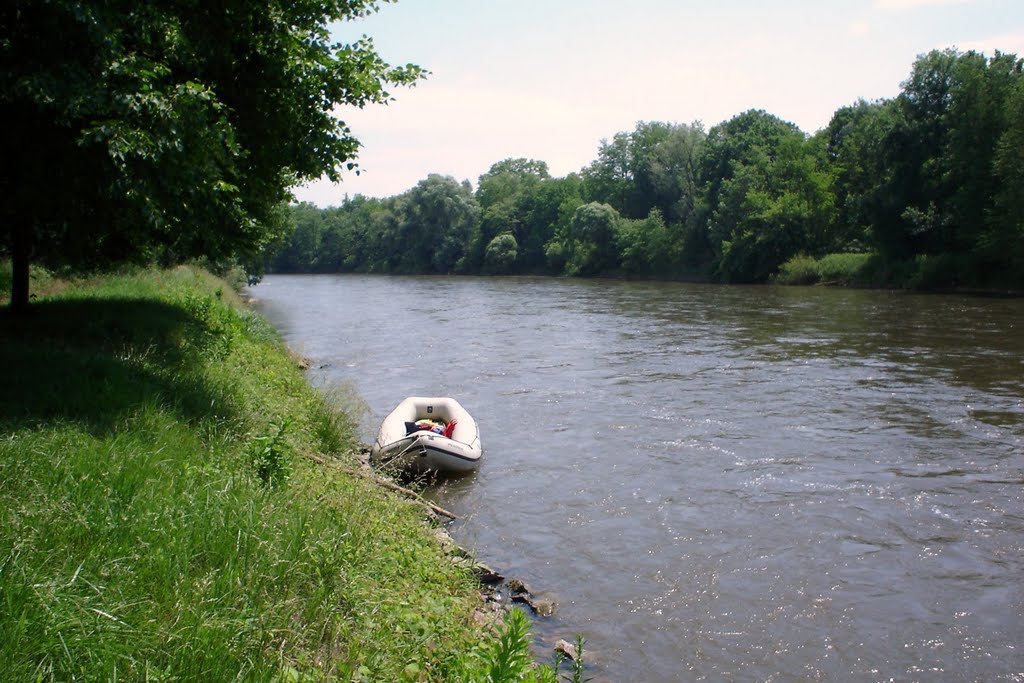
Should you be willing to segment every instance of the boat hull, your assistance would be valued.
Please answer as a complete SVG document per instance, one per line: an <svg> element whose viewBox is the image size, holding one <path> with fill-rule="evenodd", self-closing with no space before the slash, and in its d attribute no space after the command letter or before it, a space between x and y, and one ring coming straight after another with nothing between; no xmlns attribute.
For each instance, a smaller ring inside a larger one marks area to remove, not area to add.
<svg viewBox="0 0 1024 683"><path fill-rule="evenodd" d="M396 442L376 447L371 454L373 462L402 470L466 472L474 470L479 466L481 452L466 445L436 434L423 433L418 435L411 435Z"/></svg>

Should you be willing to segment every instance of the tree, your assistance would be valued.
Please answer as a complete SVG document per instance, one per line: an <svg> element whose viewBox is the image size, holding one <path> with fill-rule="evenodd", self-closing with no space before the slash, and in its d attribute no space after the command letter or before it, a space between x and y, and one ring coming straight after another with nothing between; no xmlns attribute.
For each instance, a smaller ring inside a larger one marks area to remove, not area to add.
<svg viewBox="0 0 1024 683"><path fill-rule="evenodd" d="M1022 62L1014 56L997 52L991 59L975 52L961 53L952 49L932 52L917 58L899 96L879 112L886 123L872 134L878 151L870 156L883 160L866 174L875 177L868 190L854 190L840 208L845 211L851 198L861 197L860 207L870 209L863 218L870 223L873 245L886 257L897 262L918 255L957 254L958 272L946 273L947 285L965 276L974 278L1009 267L1002 256L1013 251L1006 239L990 240L998 198L1006 187L1007 169L999 164L1001 142L1016 121L1010 111L1015 87L1022 79ZM998 250L990 249L996 241L1002 245Z"/></svg>
<svg viewBox="0 0 1024 683"><path fill-rule="evenodd" d="M478 228L479 208L468 183L458 183L453 177L431 174L403 196L400 215L401 225L397 242L403 251L398 270L403 272L420 273L430 272L448 273L463 269L466 251Z"/></svg>
<svg viewBox="0 0 1024 683"><path fill-rule="evenodd" d="M836 203L836 218L830 248L838 251L853 250L866 250L876 234L885 231L884 226L899 221L902 207L893 206L891 187L892 180L886 143L900 119L899 108L893 100L874 102L859 101L854 104L843 107L836 111L826 129L821 133L824 137L824 155L833 172L833 191Z"/></svg>
<svg viewBox="0 0 1024 683"><path fill-rule="evenodd" d="M709 131L703 164L708 208L707 240L716 252L718 275L729 281L764 281L786 260L801 250L819 251L825 243L824 228L831 223L834 203L828 174L820 165L812 145L797 127L763 111L747 111Z"/></svg>
<svg viewBox="0 0 1024 683"><path fill-rule="evenodd" d="M638 219L647 216L652 208L657 208L664 214L674 217L686 190L687 174L695 171L697 154L704 135L702 125L697 122L691 125L640 121L632 132L618 132L611 141L602 140L597 157L583 172L588 200L608 203L624 216Z"/></svg>
<svg viewBox="0 0 1024 683"><path fill-rule="evenodd" d="M329 214L308 203L302 203L291 208L290 213L291 228L286 242L274 255L271 265L271 269L278 272L310 272L316 269L316 262Z"/></svg>
<svg viewBox="0 0 1024 683"><path fill-rule="evenodd" d="M591 202L576 209L569 227L568 234L563 238L562 243L566 259L566 271L571 275L593 275L615 268L617 264L617 239L620 217L614 208L606 204Z"/></svg>
<svg viewBox="0 0 1024 683"><path fill-rule="evenodd" d="M583 204L581 182L579 174L570 174L566 177L549 179L540 184L524 203L524 213L519 240L520 246L517 263L520 272L542 272L548 260L546 254L546 246L560 230L564 231L568 227L577 208Z"/></svg>
<svg viewBox="0 0 1024 683"><path fill-rule="evenodd" d="M651 188L652 208L657 208L669 222L688 221L695 212L700 193L699 180L700 161L706 136L700 121L689 125L673 126L668 136L654 146L646 162L646 170Z"/></svg>
<svg viewBox="0 0 1024 683"><path fill-rule="evenodd" d="M272 0L218 3L110 0L103 2L11 0L0 11L0 112L5 160L0 184L4 229L0 249L11 256L14 268L13 309L28 306L28 265L31 260L50 266L93 267L130 260L175 261L197 255L219 258L253 254L283 231L277 210L293 185L325 175L336 181L343 167L354 168L359 143L345 124L332 115L336 106L387 102L386 86L413 84L424 72L412 65L394 68L382 61L369 38L338 45L329 43L328 23L363 17L377 8L373 0Z"/></svg>
<svg viewBox="0 0 1024 683"><path fill-rule="evenodd" d="M634 171L631 164L630 133L621 132L616 134L611 141L601 140L597 159L582 171L586 199L591 202L603 203L612 206L620 213L626 210L633 185Z"/></svg>
<svg viewBox="0 0 1024 683"><path fill-rule="evenodd" d="M673 250L669 232L659 209L654 208L646 219L621 219L617 239L620 260L624 272L631 274L641 274L662 275L668 273L672 262Z"/></svg>
<svg viewBox="0 0 1024 683"><path fill-rule="evenodd" d="M525 237L523 224L529 203L537 192L540 185L550 179L547 165L544 161L522 158L509 158L492 165L490 169L479 177L476 197L481 209L480 230L469 249L468 264L475 269L484 265L486 251L495 237L505 233L511 234L517 241Z"/></svg>
<svg viewBox="0 0 1024 683"><path fill-rule="evenodd" d="M1014 284L1019 287L1024 286L1024 78L1018 78L1013 91L1007 99L1004 106L1006 126L998 142L993 163L993 169L998 188L993 196L992 207L987 217L985 230L980 238L978 247L982 256L987 260L1000 266L1002 271L1015 280Z"/></svg>
<svg viewBox="0 0 1024 683"><path fill-rule="evenodd" d="M1004 130L1009 123L1005 118L1006 104L1016 82L1021 81L1021 64L1014 56L997 53L990 61L975 51L958 56L954 65L950 104L946 115L947 129L939 164L948 181L949 195L943 198L943 209L949 213L954 230L946 237L944 251L968 251L974 249L985 226L987 212L999 187L999 181L994 171L996 149Z"/></svg>
<svg viewBox="0 0 1024 683"><path fill-rule="evenodd" d="M657 208L663 213L672 211L677 197L673 186L674 176L677 164L685 166L686 160L673 158L675 151L685 156L690 150L678 145L679 139L675 140L674 150L671 142L678 131L687 127L663 122L638 122L630 137L630 166L632 170L633 182L624 213L631 218L644 218L653 208Z"/></svg>
<svg viewBox="0 0 1024 683"><path fill-rule="evenodd" d="M890 150L896 189L904 204L901 223L893 226L902 233L903 252L893 254L904 257L925 253L940 253L945 250L955 226L945 204L948 196L954 189L954 179L945 173L943 158L949 132L949 111L953 102L956 65L959 58L955 49L934 50L916 60L897 100L903 114L903 119L891 138Z"/></svg>
<svg viewBox="0 0 1024 683"><path fill-rule="evenodd" d="M510 271L517 257L518 245L514 236L509 233L502 233L491 240L487 247L484 261L486 269L493 273L504 274Z"/></svg>
<svg viewBox="0 0 1024 683"><path fill-rule="evenodd" d="M514 201L542 181L550 178L547 162L523 158L509 158L492 165L488 171L479 177L476 196L481 208L485 209L505 201Z"/></svg>

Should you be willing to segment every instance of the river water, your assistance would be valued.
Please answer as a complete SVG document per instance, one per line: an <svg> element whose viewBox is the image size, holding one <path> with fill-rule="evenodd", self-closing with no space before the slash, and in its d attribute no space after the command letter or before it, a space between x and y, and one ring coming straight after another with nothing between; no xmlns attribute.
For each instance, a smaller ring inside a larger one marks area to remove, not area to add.
<svg viewBox="0 0 1024 683"><path fill-rule="evenodd" d="M559 602L556 617L536 621L539 641L583 634L593 655L588 673L599 681L1024 681L1024 300L816 288L741 287L558 279L274 275L251 290L290 346L313 360L312 380L319 385L351 385L369 406L362 437L370 442L381 419L406 395L449 395L457 398L479 421L486 455L478 473L444 485L430 494L461 517L451 528L456 540L506 575L518 577Z"/></svg>

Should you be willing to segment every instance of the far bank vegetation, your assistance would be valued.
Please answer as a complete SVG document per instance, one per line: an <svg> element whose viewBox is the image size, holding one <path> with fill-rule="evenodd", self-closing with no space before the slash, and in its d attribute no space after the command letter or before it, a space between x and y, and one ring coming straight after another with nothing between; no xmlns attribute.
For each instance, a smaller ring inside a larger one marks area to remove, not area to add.
<svg viewBox="0 0 1024 683"><path fill-rule="evenodd" d="M266 265L273 272L342 272L602 275L747 283L768 281L943 289L960 287L1024 289L1024 83L1021 60L1011 54L985 55L947 50L920 56L895 99L858 102L838 109L827 126L811 136L766 111L750 110L706 130L701 123L644 122L601 143L595 160L577 173L552 178L545 161L510 158L495 164L472 185L432 174L402 195L377 200L356 195L327 210L304 204L290 208L294 231L267 256Z"/></svg>

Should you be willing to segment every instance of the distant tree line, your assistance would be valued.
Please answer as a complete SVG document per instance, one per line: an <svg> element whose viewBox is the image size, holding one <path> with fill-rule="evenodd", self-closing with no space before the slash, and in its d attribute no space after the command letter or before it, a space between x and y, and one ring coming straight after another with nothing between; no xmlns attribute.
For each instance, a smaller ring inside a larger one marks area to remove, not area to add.
<svg viewBox="0 0 1024 683"><path fill-rule="evenodd" d="M903 284L910 279L923 286L1021 286L1024 282L1024 83L1021 60L1012 54L985 55L951 49L920 56L896 98L870 102L862 100L837 110L826 128L811 136L766 111L749 110L707 130L699 123L644 122L601 143L595 161L575 174L553 178L543 160L514 159L501 160L480 177L475 192L468 182L432 174L401 195L379 200L357 196L327 210L304 203L290 208L295 230L266 258L269 270L279 272L343 272L615 275L763 283L794 262L837 254L863 254L851 262L876 284Z"/></svg>

